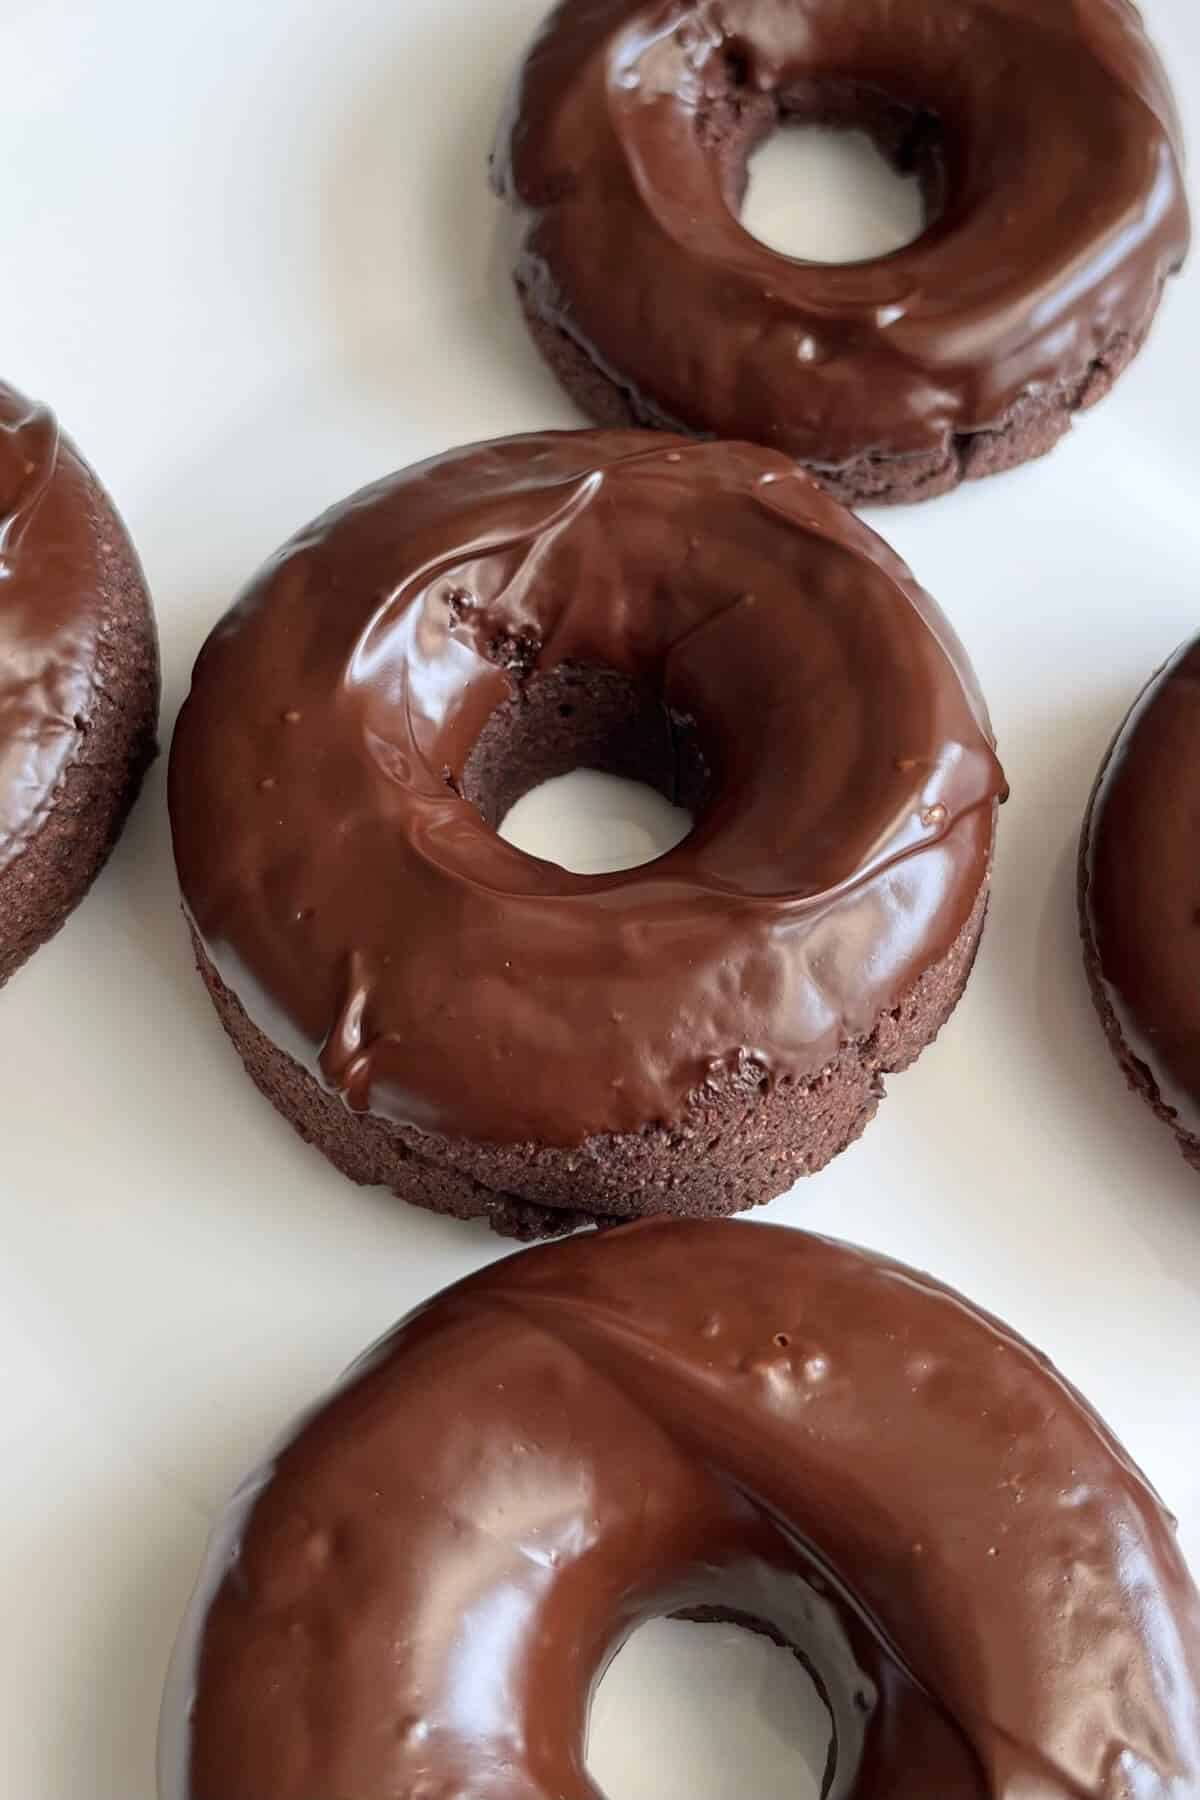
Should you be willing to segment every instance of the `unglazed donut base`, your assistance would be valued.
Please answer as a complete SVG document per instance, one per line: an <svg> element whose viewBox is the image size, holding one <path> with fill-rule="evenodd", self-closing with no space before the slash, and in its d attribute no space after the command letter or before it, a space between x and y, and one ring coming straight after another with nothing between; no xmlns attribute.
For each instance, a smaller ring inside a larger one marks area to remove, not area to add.
<svg viewBox="0 0 1200 1800"><path fill-rule="evenodd" d="M462 1219L484 1218L500 1235L527 1240L558 1235L585 1225L660 1214L715 1218L767 1202L823 1166L859 1137L884 1094L883 1077L905 1069L934 1038L956 1006L971 970L984 923L989 885L985 881L967 921L948 953L921 976L896 1009L884 1016L869 1037L847 1044L833 1062L808 1082L762 1087L757 1067L727 1084L677 1126L651 1125L638 1135L595 1137L574 1150L534 1144L496 1145L439 1139L370 1114L356 1114L261 1032L220 977L193 932L197 963L219 1017L257 1087L301 1136L358 1184L385 1186L409 1202Z"/></svg>
<svg viewBox="0 0 1200 1800"><path fill-rule="evenodd" d="M1067 432L1076 413L1087 410L1103 399L1143 346L1153 319L1153 313L1136 336L1118 332L1078 380L1018 400L993 429L952 434L944 448L906 456L865 454L836 469L813 463L803 464L832 496L848 506L908 503L936 498L966 481L1001 473L1047 454ZM539 314L530 291L518 278L515 285L533 340L550 369L584 414L601 426L620 429L642 427L680 432L689 428L660 414L642 397L607 375L568 331Z"/></svg>
<svg viewBox="0 0 1200 1800"><path fill-rule="evenodd" d="M107 631L97 650L94 701L79 755L68 769L39 830L0 878L0 986L65 923L105 864L120 835L156 751L159 692L159 667L156 628L145 583L122 527L98 488L90 497L105 544L104 589Z"/></svg>

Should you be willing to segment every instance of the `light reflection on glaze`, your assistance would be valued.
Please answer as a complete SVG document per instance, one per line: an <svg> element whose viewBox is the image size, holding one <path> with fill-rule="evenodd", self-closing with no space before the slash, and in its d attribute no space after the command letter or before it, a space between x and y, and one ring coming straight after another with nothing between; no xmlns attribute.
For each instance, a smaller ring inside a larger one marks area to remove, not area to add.
<svg viewBox="0 0 1200 1800"><path fill-rule="evenodd" d="M1023 393L1080 381L1123 332L1139 339L1190 241L1180 126L1161 66L1127 0L863 0L787 6L776 0L674 0L564 0L545 22L518 80L494 155L494 181L525 225L515 271L540 316L563 328L605 375L636 395L648 420L771 443L816 466L835 468L870 450L889 456L943 449L951 435L994 428ZM915 243L864 264L818 265L770 251L740 225L729 170L706 145L705 120L730 102L760 107L757 137L776 119L764 96L810 118L850 83L936 116L944 132L944 202ZM731 87L731 58L745 71L742 87Z"/></svg>
<svg viewBox="0 0 1200 1800"><path fill-rule="evenodd" d="M402 1324L299 1429L222 1525L177 1654L162 1723L160 1800L368 1800L469 1794L472 1800L594 1800L583 1764L589 1696L615 1650L644 1618L704 1607L762 1622L810 1658L835 1729L831 1800L1193 1800L1200 1789L1200 1606L1159 1499L1077 1394L1022 1340L929 1279L826 1240L762 1225L650 1222L507 1259L449 1290ZM305 1555L315 1533L331 1555Z"/></svg>
<svg viewBox="0 0 1200 1800"><path fill-rule="evenodd" d="M55 789L81 743L81 723L92 710L96 645L100 622L97 570L99 559L82 465L61 446L54 415L0 382L0 872L11 864L43 823Z"/></svg>
<svg viewBox="0 0 1200 1800"><path fill-rule="evenodd" d="M186 904L208 954L257 1024L357 1108L478 1140L579 1144L592 1134L680 1118L701 1084L748 1052L766 1080L812 1072L888 1008L955 942L986 875L1002 778L975 680L947 622L893 553L782 457L746 446L700 445L640 433L543 434L450 454L395 477L334 511L267 567L202 652L173 747L171 793L177 860ZM499 838L453 790L486 718L513 691L506 657L541 672L568 663L610 667L651 683L674 712L695 716L718 786L684 843L641 869L587 877L527 856Z"/></svg>
<svg viewBox="0 0 1200 1800"><path fill-rule="evenodd" d="M0 413L0 580L15 579L19 546L56 471L58 460L58 426L53 414L41 405L25 403L8 389L6 396L8 403Z"/></svg>

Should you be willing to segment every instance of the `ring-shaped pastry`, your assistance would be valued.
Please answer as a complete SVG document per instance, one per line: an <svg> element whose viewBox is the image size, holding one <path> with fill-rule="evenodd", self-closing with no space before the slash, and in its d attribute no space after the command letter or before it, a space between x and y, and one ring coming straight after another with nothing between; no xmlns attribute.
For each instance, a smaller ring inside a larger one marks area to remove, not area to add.
<svg viewBox="0 0 1200 1800"><path fill-rule="evenodd" d="M564 0L549 17L524 66L493 157L493 179L522 221L515 277L539 347L588 414L603 425L640 424L762 442L799 458L845 501L923 499L1044 452L1111 384L1145 339L1167 275L1182 264L1189 238L1180 128L1164 72L1128 0L607 0ZM912 245L862 264L825 265L776 253L748 234L739 217L751 151L787 120L864 127L899 168L921 176L929 223Z"/></svg>
<svg viewBox="0 0 1200 1800"><path fill-rule="evenodd" d="M601 1800L584 1764L589 1696L614 1650L647 1617L682 1613L748 1621L796 1650L812 1673L831 1717L827 1800L1187 1800L1200 1793L1200 1604L1161 1502L1081 1397L1022 1339L924 1275L822 1238L744 1222L648 1222L510 1257L453 1287L413 1314L243 1489L220 1529L176 1658L163 1717L161 1800Z"/></svg>
<svg viewBox="0 0 1200 1800"><path fill-rule="evenodd" d="M724 1213L771 1197L842 1149L873 1115L884 1075L913 1061L961 995L982 927L1001 774L975 678L946 620L884 544L778 453L646 434L541 433L454 452L364 490L300 534L255 580L203 649L172 748L171 808L181 886L209 989L255 1080L301 1131L352 1177L519 1234L647 1212ZM693 832L667 854L640 868L587 876L525 854L496 834L508 807L533 784L582 765L652 782L695 813Z"/></svg>

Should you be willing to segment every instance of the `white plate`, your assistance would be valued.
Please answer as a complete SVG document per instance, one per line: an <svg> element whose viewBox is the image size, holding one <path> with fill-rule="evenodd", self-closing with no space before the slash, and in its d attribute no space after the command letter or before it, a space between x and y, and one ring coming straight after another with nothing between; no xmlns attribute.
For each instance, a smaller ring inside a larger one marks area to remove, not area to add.
<svg viewBox="0 0 1200 1800"><path fill-rule="evenodd" d="M53 404L117 496L145 559L163 627L166 739L197 647L241 580L297 525L363 481L453 442L575 420L495 286L484 160L501 93L542 0L259 0L164 6L160 0L7 0L0 138L4 233L0 326L3 374ZM0 1368L0 1730L6 1794L56 1800L153 1800L152 1741L163 1664L215 1508L263 1443L371 1337L420 1297L501 1251L497 1239L350 1188L299 1142L247 1084L194 975L175 900L160 766L109 871L72 924L0 996ZM1200 1185L1149 1113L1126 1094L1085 995L1073 915L1073 857L1080 816L1104 744L1137 686L1200 614L1196 346L1200 258L1173 291L1148 350L1114 395L1047 463L878 522L955 619L988 691L1014 794L1003 820L992 916L966 1001L940 1042L894 1089L863 1141L769 1215L856 1238L933 1269L1042 1343L1101 1407L1179 1513L1186 1551L1200 1565L1200 1449L1194 1427L1200 1347ZM702 1658L670 1673L651 1648L639 1705L623 1702L624 1744L605 1759L613 1800L630 1800L665 1701L695 1685L695 1730L707 1706ZM1200 16L1188 0L1156 0L1150 17L1200 141Z"/></svg>

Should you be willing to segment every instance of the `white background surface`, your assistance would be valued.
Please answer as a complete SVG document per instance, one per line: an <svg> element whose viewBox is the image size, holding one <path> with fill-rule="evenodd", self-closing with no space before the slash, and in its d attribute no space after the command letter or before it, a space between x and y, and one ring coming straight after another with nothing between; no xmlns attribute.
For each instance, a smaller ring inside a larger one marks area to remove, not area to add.
<svg viewBox="0 0 1200 1800"><path fill-rule="evenodd" d="M304 520L363 481L458 441L574 421L496 286L484 160L500 97L542 0L210 0L203 8L142 0L2 0L0 371L54 406L118 498L143 555L159 609L165 665L164 742L201 640L246 574ZM409 1305L503 1249L495 1238L351 1188L297 1141L246 1082L194 975L175 897L160 765L115 860L86 907L0 997L0 1796L24 1800L153 1800L152 1743L162 1669L215 1509L289 1415ZM1200 1566L1200 1184L1151 1115L1126 1094L1086 997L1073 918L1073 861L1080 814L1105 742L1145 674L1200 621L1196 344L1200 259L1174 290L1150 346L1115 394L1047 463L878 522L955 620L987 689L1014 796L1002 819L992 917L967 999L940 1042L893 1090L863 1141L768 1215L855 1238L932 1269L1037 1339L1100 1406L1177 1510L1188 1555ZM638 1648L639 1678L605 1696L603 1775L615 1800L685 1791L636 1774L639 1764L678 1772L709 1705L704 1653L669 1678L657 1650ZM1190 0L1157 0L1149 12L1200 144L1200 18ZM748 1733L779 1679L761 1658L739 1676ZM706 1775L689 1787L693 1800L722 1792L714 1758Z"/></svg>

